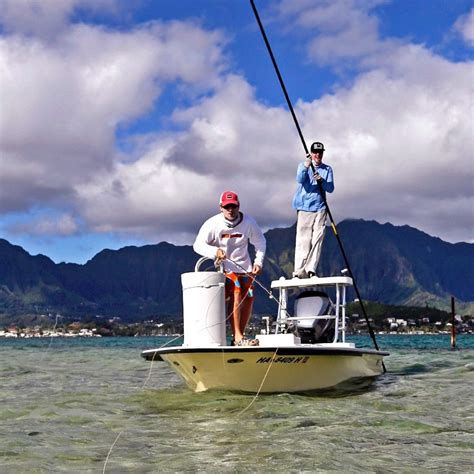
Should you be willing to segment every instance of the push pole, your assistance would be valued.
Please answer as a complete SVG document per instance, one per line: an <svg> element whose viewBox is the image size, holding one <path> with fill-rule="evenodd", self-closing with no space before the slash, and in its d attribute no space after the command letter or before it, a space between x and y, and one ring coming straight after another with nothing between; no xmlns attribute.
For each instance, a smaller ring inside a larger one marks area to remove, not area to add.
<svg viewBox="0 0 474 474"><path fill-rule="evenodd" d="M355 292L360 304L369 332L369 334L374 344L375 350L380 350L376 341L375 335L369 321L366 310L361 297L345 251L339 235L327 201L326 196L321 183L317 181L320 192L324 202L331 225L341 251L345 264L352 279ZM250 0L251 5L272 62L293 119L296 127L306 155L309 153L303 134L300 127L290 99L269 42L255 5L254 0ZM314 173L316 171L311 161L311 168ZM384 372L387 372L384 363L382 362Z"/></svg>
<svg viewBox="0 0 474 474"><path fill-rule="evenodd" d="M454 296L451 296L451 313L452 311L451 320L451 325L452 323L451 330L451 348L453 351L456 347L456 339L455 318L455 300Z"/></svg>
<svg viewBox="0 0 474 474"><path fill-rule="evenodd" d="M282 77L277 64L274 56L269 42L262 23L259 16L254 0L250 0L251 5L258 24L263 38L272 62L280 84L296 127L304 149L306 156L309 152L305 140L300 127L295 113L290 99L288 94ZM315 170L313 164L311 162L311 167L314 172Z"/></svg>

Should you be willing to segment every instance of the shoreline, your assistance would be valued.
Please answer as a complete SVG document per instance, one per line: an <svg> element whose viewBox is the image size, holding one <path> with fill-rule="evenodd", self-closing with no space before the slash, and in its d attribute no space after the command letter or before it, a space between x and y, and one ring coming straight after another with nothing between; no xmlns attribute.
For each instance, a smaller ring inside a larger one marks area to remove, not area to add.
<svg viewBox="0 0 474 474"><path fill-rule="evenodd" d="M26 339L69 338L108 338L112 337L127 338L169 337L182 337L182 334L138 334L132 335L110 334L103 336L94 332L88 333L57 333L55 332L39 334L23 333L14 333L6 331L0 331L0 339ZM415 332L377 332L376 335L385 336L449 336L452 334L448 331L426 332ZM369 332L357 332L355 333L347 333L346 336L369 336ZM474 335L473 331L467 331L465 332L457 332L456 335Z"/></svg>

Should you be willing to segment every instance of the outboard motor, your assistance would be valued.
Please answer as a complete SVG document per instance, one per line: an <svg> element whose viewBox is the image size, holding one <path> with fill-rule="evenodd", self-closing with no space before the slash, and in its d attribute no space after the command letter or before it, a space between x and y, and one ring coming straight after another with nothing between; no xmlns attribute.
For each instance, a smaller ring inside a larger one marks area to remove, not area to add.
<svg viewBox="0 0 474 474"><path fill-rule="evenodd" d="M294 316L296 319L296 335L301 338L301 343L320 343L333 342L335 321L334 319L316 319L315 316L330 315L335 315L334 307L329 297L324 291L305 291L301 293L296 297L294 309Z"/></svg>

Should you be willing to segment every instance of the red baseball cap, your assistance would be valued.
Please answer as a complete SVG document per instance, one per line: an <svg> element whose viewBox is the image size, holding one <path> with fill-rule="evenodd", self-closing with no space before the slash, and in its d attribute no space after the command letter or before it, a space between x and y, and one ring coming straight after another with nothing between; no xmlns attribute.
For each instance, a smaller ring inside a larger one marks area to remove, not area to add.
<svg viewBox="0 0 474 474"><path fill-rule="evenodd" d="M224 192L223 192L220 198L220 204L221 206L225 206L229 204L233 204L239 206L239 202L238 195L235 193L231 191L226 191Z"/></svg>

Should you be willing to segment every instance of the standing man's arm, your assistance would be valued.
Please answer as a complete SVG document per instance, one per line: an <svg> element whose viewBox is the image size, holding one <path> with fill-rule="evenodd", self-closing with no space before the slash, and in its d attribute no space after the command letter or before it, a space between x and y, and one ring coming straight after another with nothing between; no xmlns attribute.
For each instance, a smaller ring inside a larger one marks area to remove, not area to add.
<svg viewBox="0 0 474 474"><path fill-rule="evenodd" d="M328 166L326 179L322 179L322 183L323 189L325 192L332 193L334 190L334 184L333 171L331 167L329 167Z"/></svg>
<svg viewBox="0 0 474 474"><path fill-rule="evenodd" d="M321 183L322 187L325 192L332 193L334 189L334 184L333 173L332 168L328 166L325 173L323 172L325 176L326 177L324 177L317 172L314 173L313 177L314 181L314 184Z"/></svg>
<svg viewBox="0 0 474 474"><path fill-rule="evenodd" d="M311 160L306 159L304 163L300 163L297 168L296 181L301 184L307 179L308 179L308 169L311 163Z"/></svg>

